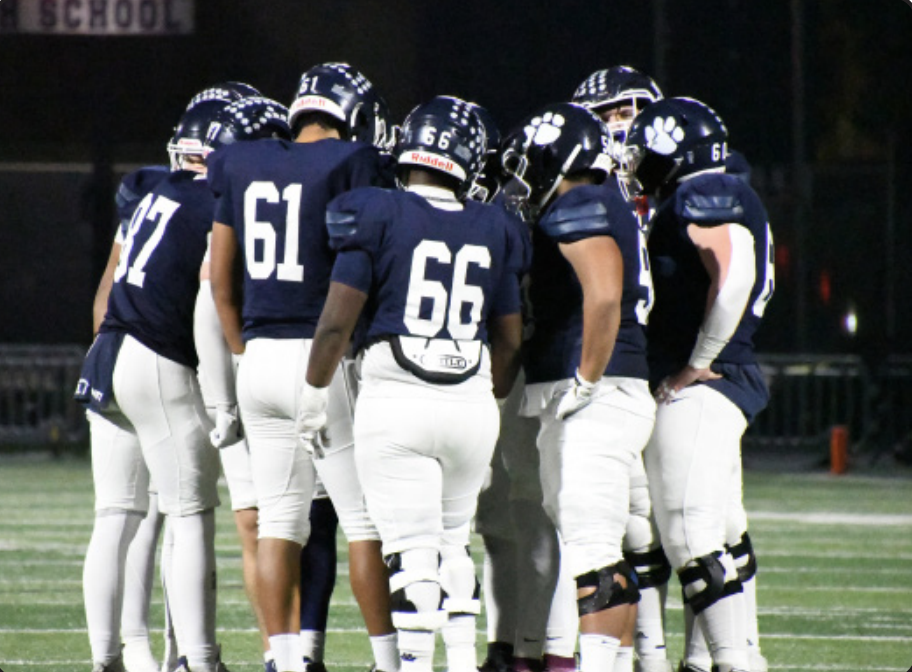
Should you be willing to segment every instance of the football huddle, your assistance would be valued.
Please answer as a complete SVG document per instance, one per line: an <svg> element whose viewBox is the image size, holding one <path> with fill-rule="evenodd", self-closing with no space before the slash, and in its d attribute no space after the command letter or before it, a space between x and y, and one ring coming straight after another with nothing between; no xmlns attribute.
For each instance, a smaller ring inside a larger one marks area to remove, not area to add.
<svg viewBox="0 0 912 672"><path fill-rule="evenodd" d="M444 94L420 103L397 125L383 97L366 76L346 63L323 63L304 72L288 108L241 82L222 82L192 96L167 144L170 166L148 166L124 176L115 198L120 221L93 307L95 339L86 356L76 392L90 423L96 518L84 563L83 588L93 672L224 672L216 610L215 514L220 477L227 481L247 594L261 639L265 672L326 672L325 633L336 569L337 528L347 541L351 583L378 672L431 672L439 639L449 672L767 672L757 627L756 558L742 501L741 436L770 398L752 343L774 289L774 249L768 218L743 156L729 149L727 125L709 105L687 97L665 98L653 78L627 65L596 70L565 101L548 104L506 129L479 103ZM153 657L148 620L160 536L167 644L163 661ZM665 645L665 602L669 587L683 594L684 659L670 660ZM469 547L474 531L484 545L484 574L478 577ZM476 659L476 630L484 602L487 656Z"/></svg>

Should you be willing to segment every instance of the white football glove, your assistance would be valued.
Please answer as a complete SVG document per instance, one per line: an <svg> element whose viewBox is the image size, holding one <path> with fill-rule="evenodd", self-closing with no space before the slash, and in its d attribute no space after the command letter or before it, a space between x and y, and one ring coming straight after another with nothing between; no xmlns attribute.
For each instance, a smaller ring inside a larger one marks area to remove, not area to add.
<svg viewBox="0 0 912 672"><path fill-rule="evenodd" d="M557 419L563 420L571 416L591 403L598 388L600 381L590 382L582 378L578 370L576 370L575 379L572 386L566 390L558 405L556 412Z"/></svg>
<svg viewBox="0 0 912 672"><path fill-rule="evenodd" d="M237 443L240 439L237 405L219 405L216 410L215 427L209 434L210 441L215 448L222 448Z"/></svg>
<svg viewBox="0 0 912 672"><path fill-rule="evenodd" d="M328 404L328 387L322 388L315 387L305 382L298 395L298 408L295 426L295 431L306 450L318 457L322 457L322 449L325 443L322 430L326 427L327 419L326 409Z"/></svg>

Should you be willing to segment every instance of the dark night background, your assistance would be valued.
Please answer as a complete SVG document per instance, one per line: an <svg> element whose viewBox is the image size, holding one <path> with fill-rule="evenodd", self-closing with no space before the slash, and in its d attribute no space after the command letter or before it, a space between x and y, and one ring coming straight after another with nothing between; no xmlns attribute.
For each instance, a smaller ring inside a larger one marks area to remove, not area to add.
<svg viewBox="0 0 912 672"><path fill-rule="evenodd" d="M569 98L578 83L595 69L629 63L655 76L667 95L691 95L713 106L729 124L731 143L753 163L755 184L768 206L778 249L777 290L758 344L766 352L853 352L876 358L887 352L907 352L912 332L912 254L912 169L909 152L912 116L912 7L904 0L659 0L621 3L614 0L413 2L407 1L196 0L196 35L165 37L95 37L0 34L0 343L89 343L91 301L114 231L113 194L121 172L142 164L166 162L165 142L188 99L199 89L227 79L246 81L287 105L303 71L319 62L344 59L363 71L389 101L397 124L414 105L437 94L455 94L488 106L504 129L541 104ZM853 338L841 330L841 317L854 306L859 330ZM0 23L11 1L0 0Z"/></svg>

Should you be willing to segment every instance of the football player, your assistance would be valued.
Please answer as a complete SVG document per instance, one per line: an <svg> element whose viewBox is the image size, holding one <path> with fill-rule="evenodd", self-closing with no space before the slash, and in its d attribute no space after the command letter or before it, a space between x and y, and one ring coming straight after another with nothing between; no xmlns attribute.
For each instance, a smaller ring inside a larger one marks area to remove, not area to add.
<svg viewBox="0 0 912 672"><path fill-rule="evenodd" d="M727 517L733 495L732 475L740 472L740 439L747 425L767 403L768 392L754 355L752 340L774 288L772 239L765 209L754 191L741 179L725 174L728 134L722 119L705 104L685 97L654 102L636 118L629 130L622 159L623 176L631 193L655 196L661 204L652 222L649 250L657 301L648 326L650 381L659 404L655 429L645 453L651 495L665 551L682 584L685 606L703 631L715 666L722 672L749 670L746 621L738 569L726 541ZM704 669L685 661L683 670Z"/></svg>
<svg viewBox="0 0 912 672"><path fill-rule="evenodd" d="M150 482L149 509L129 547L126 563L121 633L124 664L129 672L157 672L159 667L151 652L148 618L154 576L155 554L164 519L158 509L155 485ZM136 207L171 170L164 165L143 167L124 176L115 194L119 223L106 267L97 289L93 305L93 336L97 334L105 315L109 296L125 235ZM256 90L241 82L226 82L206 89L195 95L188 104L187 109L202 101L217 99L229 102ZM166 631L165 668L169 672L177 666L176 646L166 603ZM164 561L168 546L163 545L163 584L165 579ZM102 450L105 445L95 442L92 450ZM103 462L104 456L92 457Z"/></svg>
<svg viewBox="0 0 912 672"><path fill-rule="evenodd" d="M751 672L767 672L768 664L761 651L758 622L756 591L757 559L748 530L747 517L742 498L742 477L739 462L738 469L731 475L732 493L726 518L726 547L733 557L743 589L743 600L747 621L747 645ZM711 669L711 656L701 629L694 620L691 610L685 606L686 625L684 658L691 670ZM737 177L750 185L751 167L744 154L729 148L725 161L725 173Z"/></svg>
<svg viewBox="0 0 912 672"><path fill-rule="evenodd" d="M391 577L392 605L403 672L431 672L436 629L446 629L447 667L453 672L475 672L475 623L480 605L473 562L468 553L469 530L480 487L496 441L500 421L495 397L506 397L518 367L521 330L519 280L529 252L518 222L504 210L466 198L480 169L486 144L483 126L469 104L455 97L438 97L415 108L405 120L395 151L401 190L360 189L335 199L326 213L331 245L338 251L327 302L320 319L308 365L297 426L304 440L319 444L319 431L325 423L330 383L362 311L367 322L355 429L356 463L371 515L379 528Z"/></svg>
<svg viewBox="0 0 912 672"><path fill-rule="evenodd" d="M158 507L167 517L179 559L168 571L169 607L175 619L175 633L185 668L194 672L222 670L215 638L215 607L214 508L217 504L218 457L208 440L209 426L196 378L197 358L192 336L192 315L214 202L203 175L205 168L200 151L183 153L178 170L168 175L140 203L131 220L115 270L107 308L96 339L87 355L76 397L88 405L93 441L110 447L97 453L107 459L93 462L97 514L85 562L84 583L87 619L96 671L123 669L117 632L121 614L125 554L148 507L149 474L158 487ZM184 148L200 142L209 122L224 105L224 101L208 101L184 113L173 141Z"/></svg>
<svg viewBox="0 0 912 672"><path fill-rule="evenodd" d="M210 279L209 256L208 251L200 273L201 280L194 316L194 337L200 360L199 377L203 398L214 427L210 435L213 445L218 448L227 482L236 526L241 542L243 579L247 595L256 616L265 652L270 649L256 590L257 502L252 480L248 445L240 431L236 389L236 366L223 334L212 296ZM204 152L208 159L210 154L237 142L255 139L290 139L286 108L275 101L259 96L248 96L226 106L210 123L204 142Z"/></svg>
<svg viewBox="0 0 912 672"><path fill-rule="evenodd" d="M633 619L639 597L632 568L623 558L622 540L628 517L630 468L641 452L652 428L655 406L646 386L645 323L651 296L648 266L644 263L645 239L624 199L600 186L611 167L610 139L598 117L582 107L568 102L547 106L528 118L503 156L504 167L525 190L535 224L530 294L536 327L524 351L526 386L522 414L541 418L538 444L541 454L545 506L560 531L567 565L576 580L580 635L580 663L582 671L614 669L617 657L633 663L631 648L619 652L621 637Z"/></svg>
<svg viewBox="0 0 912 672"><path fill-rule="evenodd" d="M376 145L386 144L386 104L363 75L347 64L330 63L310 68L302 77L288 117L294 141L238 143L215 154L209 180L218 198L212 241L211 276L213 295L228 345L234 354L243 354L238 373L238 399L250 451L259 517L257 589L271 648L278 672L303 672L304 666L295 594L300 576L300 553L309 533L309 512L314 489L315 467L332 500L349 543L352 588L364 616L378 668L388 671L396 666L395 632L390 619L386 578L377 531L368 517L353 465L352 399L341 368L333 386L330 432L333 444L314 459L299 444L294 428L300 385L295 362L306 359L329 284L333 258L324 223L326 204L335 196L356 187L385 183L384 161Z"/></svg>
<svg viewBox="0 0 912 672"><path fill-rule="evenodd" d="M637 573L640 595L635 626L636 672L670 672L673 664L667 658L665 639L665 604L671 568L661 548L658 532L655 525L643 460L634 461L630 486L630 517L624 539L625 557ZM616 163L604 186L615 191L622 190L617 178L618 150L622 149L629 128L636 116L650 104L664 98L661 90L652 78L629 66L614 66L593 73L577 87L572 100L596 113L606 124L612 137L611 150ZM653 211L645 197L630 203L642 229L648 234L649 220Z"/></svg>
<svg viewBox="0 0 912 672"><path fill-rule="evenodd" d="M543 508L538 453L535 442L539 426L538 419L519 416L519 407L524 391L524 375L520 369L516 382L501 409L501 430L487 475L479 496L474 528L484 542L484 594L487 629L487 655L481 667L485 672L527 672L543 665L550 670L573 669L577 633L574 600L567 591L555 596L560 564L559 536ZM477 105L474 109L484 125L488 144L485 163L470 196L505 208L505 198L501 191L502 172L500 159L501 137L493 118L485 108ZM566 603L570 617L562 619L562 609L551 609L552 602ZM526 332L531 330L531 315L525 314ZM528 227L521 227L522 233L528 237Z"/></svg>

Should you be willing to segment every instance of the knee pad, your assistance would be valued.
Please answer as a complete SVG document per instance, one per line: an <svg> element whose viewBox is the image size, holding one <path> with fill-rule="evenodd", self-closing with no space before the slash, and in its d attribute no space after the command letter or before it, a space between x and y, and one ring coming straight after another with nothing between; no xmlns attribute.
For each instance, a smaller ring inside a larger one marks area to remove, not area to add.
<svg viewBox="0 0 912 672"><path fill-rule="evenodd" d="M628 562L623 560L618 563L582 574L576 578L577 589L595 587L595 592L577 599L579 617L625 604L637 604L640 596L635 574ZM614 578L618 573L626 580L626 587Z"/></svg>
<svg viewBox="0 0 912 672"><path fill-rule="evenodd" d="M624 552L624 559L634 568L640 589L655 588L667 583L671 575L671 566L661 546L642 552Z"/></svg>
<svg viewBox="0 0 912 672"><path fill-rule="evenodd" d="M726 548L732 557L734 561L737 571L739 580L744 583L752 579L756 574L758 566L751 540L746 530L742 535L739 542L733 545L727 545Z"/></svg>
<svg viewBox="0 0 912 672"><path fill-rule="evenodd" d="M440 568L440 581L444 596L442 606L449 615L479 615L481 610L480 595L480 585L476 577L474 563L468 553L468 549L457 548L454 553L444 552Z"/></svg>
<svg viewBox="0 0 912 672"><path fill-rule="evenodd" d="M728 564L732 565L732 571L727 571L722 559L724 555L720 550L692 560L682 569L678 573L682 585L683 601L690 606L695 616L725 597L742 592L742 587L733 568L733 562L728 558Z"/></svg>
<svg viewBox="0 0 912 672"><path fill-rule="evenodd" d="M439 557L435 550L419 549L392 554L386 557L385 561L391 572L390 580L391 608L393 625L400 630L434 631L442 627L448 619L448 613L442 609L443 594L439 580Z"/></svg>

